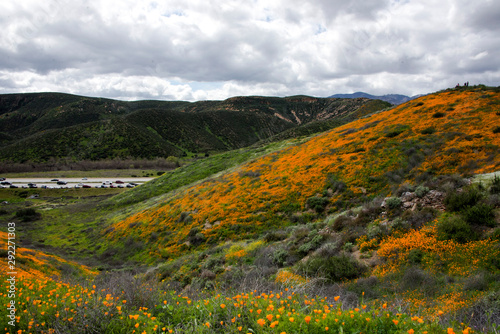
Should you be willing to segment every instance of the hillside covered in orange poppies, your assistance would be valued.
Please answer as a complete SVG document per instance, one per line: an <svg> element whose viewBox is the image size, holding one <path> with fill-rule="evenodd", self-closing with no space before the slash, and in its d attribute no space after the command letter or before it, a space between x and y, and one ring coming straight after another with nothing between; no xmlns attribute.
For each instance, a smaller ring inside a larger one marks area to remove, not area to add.
<svg viewBox="0 0 500 334"><path fill-rule="evenodd" d="M251 238L270 229L278 229L295 224L294 220L312 221L323 215L355 207L378 196L390 196L402 183L417 184L436 176L453 174L470 175L500 171L500 143L499 126L500 94L495 91L471 90L451 90L425 96L390 110L366 117L312 138L308 141L251 161L230 172L184 189L167 201L158 204L111 225L114 230L105 236L112 243L124 237L144 240L156 233L156 240L148 242L146 258L152 261L163 256L176 257L192 247L203 248L220 241ZM189 242L190 234L200 233L196 242Z"/></svg>

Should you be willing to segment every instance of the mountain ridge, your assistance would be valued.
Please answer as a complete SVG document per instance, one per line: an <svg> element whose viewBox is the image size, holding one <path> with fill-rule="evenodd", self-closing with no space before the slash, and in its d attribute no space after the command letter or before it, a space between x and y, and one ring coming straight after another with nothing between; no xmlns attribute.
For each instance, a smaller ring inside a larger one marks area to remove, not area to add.
<svg viewBox="0 0 500 334"><path fill-rule="evenodd" d="M244 147L266 139L292 128L298 128L309 123L345 118L363 106L374 103L367 99L334 99L297 96L283 98L250 96L230 98L222 101L200 101L196 102L174 101L140 101L128 102L99 98L91 98L59 93L0 94L0 160L16 162L32 161L36 162L67 158L78 160L92 160L133 157L138 158L150 158L219 152ZM381 109L389 105L380 105Z"/></svg>
<svg viewBox="0 0 500 334"><path fill-rule="evenodd" d="M387 94L379 96L374 95L363 92L356 92L349 94L335 94L328 97L331 98L363 98L376 99L388 102L392 104L397 105L404 103L419 97L423 96L423 94L415 95L410 97L405 95L397 94Z"/></svg>

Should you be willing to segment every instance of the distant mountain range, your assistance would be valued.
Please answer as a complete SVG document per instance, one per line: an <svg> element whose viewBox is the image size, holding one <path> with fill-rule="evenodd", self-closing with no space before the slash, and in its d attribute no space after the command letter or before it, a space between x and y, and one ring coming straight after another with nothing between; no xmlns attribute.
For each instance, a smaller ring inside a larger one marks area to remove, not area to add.
<svg viewBox="0 0 500 334"><path fill-rule="evenodd" d="M417 95L410 97L405 95L395 94L389 94L381 96L375 96L367 93L361 92L357 92L350 94L336 94L328 97L331 98L362 98L377 99L388 102L394 105L398 105L419 97L423 95Z"/></svg>
<svg viewBox="0 0 500 334"><path fill-rule="evenodd" d="M344 122L387 107L386 102L367 99L335 99L295 96L283 98L254 96L229 98L223 101L201 101L197 102L169 101L142 101L128 102L56 93L0 94L0 161L23 162L45 162L55 159L69 159L73 161L121 158L141 158L152 159L156 157L179 156L212 152L219 152L248 146L262 140L276 140L325 131Z"/></svg>

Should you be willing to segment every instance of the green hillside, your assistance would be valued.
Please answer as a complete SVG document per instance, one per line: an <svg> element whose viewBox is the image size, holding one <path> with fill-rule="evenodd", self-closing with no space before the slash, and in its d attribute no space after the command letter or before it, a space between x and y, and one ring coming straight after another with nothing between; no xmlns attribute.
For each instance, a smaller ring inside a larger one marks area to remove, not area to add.
<svg viewBox="0 0 500 334"><path fill-rule="evenodd" d="M15 162L42 162L61 159L80 161L120 158L152 158L226 151L247 146L293 128L299 128L311 122L322 122L333 119L340 121L367 104L373 105L372 101L365 99L347 100L304 97L274 98L258 97L241 97L220 101L183 102L155 101L126 102L53 93L35 93L31 94L13 94L0 96L0 160ZM381 104L379 108L387 107L389 103Z"/></svg>

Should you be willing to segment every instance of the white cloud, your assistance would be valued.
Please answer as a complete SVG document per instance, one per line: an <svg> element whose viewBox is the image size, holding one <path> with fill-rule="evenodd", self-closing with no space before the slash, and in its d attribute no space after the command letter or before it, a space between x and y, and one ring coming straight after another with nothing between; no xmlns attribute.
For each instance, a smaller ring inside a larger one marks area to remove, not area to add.
<svg viewBox="0 0 500 334"><path fill-rule="evenodd" d="M20 0L0 3L0 93L36 91L58 91L86 95L126 99L150 98L187 100L222 99L237 95L288 95L301 94L324 96L342 92L364 91L379 94L389 93L418 94L453 86L458 82L484 83L490 85L500 85L500 4L491 0L476 2L461 0L405 0L347 1L335 0L256 0L252 1L236 0L210 1L193 0L143 1L96 1L73 2L68 0Z"/></svg>

